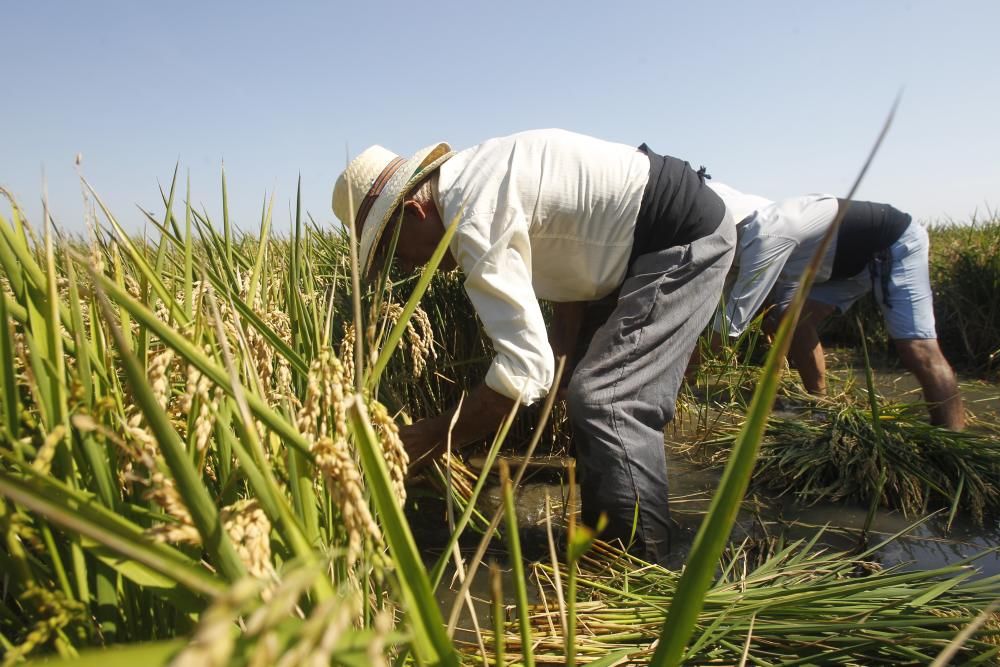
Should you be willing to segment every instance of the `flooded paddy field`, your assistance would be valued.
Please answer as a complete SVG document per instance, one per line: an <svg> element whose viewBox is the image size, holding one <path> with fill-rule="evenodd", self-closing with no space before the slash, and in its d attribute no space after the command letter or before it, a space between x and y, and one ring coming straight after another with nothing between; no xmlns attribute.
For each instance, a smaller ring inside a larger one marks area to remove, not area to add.
<svg viewBox="0 0 1000 667"><path fill-rule="evenodd" d="M877 360L876 383L887 409L869 421L858 360L831 355L832 386L853 402L847 452L869 465L872 440L857 433L903 415L884 450L897 456L943 451L940 479L958 480L945 469L971 471L961 493L942 483L936 497L894 504L895 492L874 495L871 471L895 468L870 464L861 497L886 500L871 516L870 503L809 498L777 476L730 494L732 505L714 514L713 550L698 554L692 540L705 518L762 368L715 359L719 382L706 374L679 400L678 421L665 434L674 529L669 568L652 567L570 529L574 506L565 408L557 404L544 429L535 431L541 405L528 407L503 441L502 455L516 465L537 432L541 440L512 510L479 556L478 545L500 502L498 479L472 451L436 486L411 484L396 426L438 414L474 386L491 356L455 275L440 276L416 312L427 326L403 336L399 304L375 296L363 306L389 341L363 376L357 355L347 238L303 229L304 242L231 236L196 218L203 244L164 232L159 241L101 234L93 243L38 244L22 222L0 223L0 231L17 257L5 256L3 359L0 528L5 533L1 656L76 655L124 644L165 656L202 646L196 639L228 626L227 656L252 656L282 637L279 651L317 648L317 629L338 628L344 665L412 655L427 665L446 655L454 665L475 654L481 664L521 662L535 649L542 662L562 664L571 647L579 648L579 665L627 652L631 664L646 664L668 618L668 606L698 615L689 664L738 664L744 645L759 663L821 662L835 652L844 664L897 664L935 656L1000 595L1000 570L993 549L1000 512L1000 462L993 456L1000 411L995 383L970 378L962 384L978 445L927 426L922 406L905 414L897 406L917 401L910 378ZM812 439L785 449L824 459L837 410L796 394L793 380L783 380L773 421L809 425ZM1000 617L985 613L986 622L962 655L986 663L999 654ZM480 480L485 487L471 524L450 529L446 508L462 513ZM682 569L712 580L707 587L684 596ZM467 596L456 597L462 573L479 566ZM454 569L438 561L455 535ZM918 447L900 446L899 435L919 434ZM776 448L765 434L758 465ZM754 472L748 455L739 484ZM963 560L986 550L970 571ZM361 385L378 387L378 395L356 392ZM938 472L924 461L922 481ZM716 448L699 460L698 444ZM421 295L395 292L398 301Z"/></svg>
<svg viewBox="0 0 1000 667"><path fill-rule="evenodd" d="M808 541L820 535L813 548L830 552L858 553L874 547L867 559L884 568L898 568L906 571L929 570L973 560L977 578L1000 574L1000 518L988 517L980 524L958 511L949 523L948 512L910 513L879 507L869 521L869 506L850 502L801 503L783 493L750 488L730 538L731 545L742 544L762 557L797 540ZM688 410L665 433L671 494L670 503L673 527L669 568L681 569L719 481L722 468L693 461L687 452L689 446L704 437L705 412L695 415ZM515 498L522 545L527 559L549 561L548 527L550 523L560 553L569 512L580 510L567 504L570 496L566 472L572 460L569 456L542 456L530 463L524 483ZM971 417L970 430L995 435L1000 429L1000 385L975 378L961 378L961 388ZM885 369L874 372L877 390L886 400L920 402L919 387L911 376L900 370ZM447 531L433 517L443 517L443 503L436 508L432 500L414 521L417 537L431 561L447 538ZM841 365L830 372L833 385L855 382L864 375L863 367ZM493 539L485 559L498 561L506 577L511 576L506 549L501 539ZM495 481L490 481L480 504L487 516L499 506L500 493ZM775 416L809 418L795 402L778 397ZM471 588L472 597L490 598L487 569L481 568ZM438 594L443 603L454 603L454 591L442 586ZM837 362L851 361L851 351L837 351ZM504 453L513 466L523 460L514 453ZM473 455L469 462L474 470L483 463ZM706 422L724 419L723 415L711 414ZM470 622L467 610L462 616L464 627ZM546 514L546 497L552 512ZM470 540L466 550L475 548Z"/></svg>

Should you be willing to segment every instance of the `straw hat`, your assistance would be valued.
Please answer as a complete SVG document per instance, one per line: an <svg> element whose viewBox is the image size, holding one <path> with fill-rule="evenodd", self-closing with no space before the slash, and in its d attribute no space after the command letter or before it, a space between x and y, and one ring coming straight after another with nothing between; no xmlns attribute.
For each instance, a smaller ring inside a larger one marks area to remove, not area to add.
<svg viewBox="0 0 1000 667"><path fill-rule="evenodd" d="M407 160L379 145L371 146L355 158L338 178L333 191L332 205L335 215L347 226L352 216L360 236L360 259L362 275L366 275L370 268L378 242L396 208L414 185L454 154L449 145L442 142L423 148Z"/></svg>

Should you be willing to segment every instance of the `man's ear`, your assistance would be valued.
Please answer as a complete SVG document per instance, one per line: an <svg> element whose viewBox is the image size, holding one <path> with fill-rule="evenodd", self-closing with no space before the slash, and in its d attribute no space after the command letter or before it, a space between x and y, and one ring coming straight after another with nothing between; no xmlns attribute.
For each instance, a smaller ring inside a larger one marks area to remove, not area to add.
<svg viewBox="0 0 1000 667"><path fill-rule="evenodd" d="M411 215L422 221L426 219L427 215L426 205L414 199L408 199L403 202L404 217Z"/></svg>

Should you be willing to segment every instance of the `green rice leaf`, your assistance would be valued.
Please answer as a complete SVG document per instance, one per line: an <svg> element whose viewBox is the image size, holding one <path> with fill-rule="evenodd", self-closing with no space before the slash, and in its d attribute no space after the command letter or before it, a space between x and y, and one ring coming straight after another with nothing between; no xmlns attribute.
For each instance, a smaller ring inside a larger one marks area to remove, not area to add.
<svg viewBox="0 0 1000 667"><path fill-rule="evenodd" d="M222 525L217 507L198 475L182 441L149 386L142 368L133 354L125 348L123 336L111 316L111 304L99 292L105 319L120 348L119 355L123 363L132 393L159 445L162 453L204 546L227 580L234 581L245 576L246 571Z"/></svg>
<svg viewBox="0 0 1000 667"><path fill-rule="evenodd" d="M258 289L258 282L263 279L262 273L266 255L270 234L270 229L274 196L273 192L267 204L266 212L262 217L258 247L254 262L248 282L247 289L247 302L253 305Z"/></svg>
<svg viewBox="0 0 1000 667"><path fill-rule="evenodd" d="M402 338L409 320L427 289L444 255L457 228L460 218L460 214L450 223L437 247L421 273L420 277L395 324L388 336L373 366L366 376L365 385L370 390L377 384L392 355Z"/></svg>
<svg viewBox="0 0 1000 667"><path fill-rule="evenodd" d="M227 372L184 336L161 321L147 308L136 300L117 284L100 274L91 273L92 279L110 298L158 336L163 343L173 349L177 354L196 367L229 395L233 396L233 386ZM273 430L288 444L300 450L311 460L309 446L305 439L294 426L268 406L259 396L248 391L245 396L249 407L256 417Z"/></svg>
<svg viewBox="0 0 1000 667"><path fill-rule="evenodd" d="M231 265L233 261L233 252L232 235L230 222L227 189L224 162L221 167L221 181L223 214L224 238L224 245L226 261L227 265Z"/></svg>
<svg viewBox="0 0 1000 667"><path fill-rule="evenodd" d="M101 199L90 183L83 179L84 184L95 199L105 216L115 231L115 239L126 250L135 266L153 289L178 322L186 324L188 320L182 309L175 300L173 294L169 292L154 269L149 264L143 254Z"/></svg>
<svg viewBox="0 0 1000 667"><path fill-rule="evenodd" d="M48 667L133 667L138 664L147 667L153 667L157 665L167 665L170 661L188 642L187 638L182 638L100 649L96 649L82 652L79 656L67 659L42 658L28 662L27 664Z"/></svg>
<svg viewBox="0 0 1000 667"><path fill-rule="evenodd" d="M430 584L426 569L419 555L405 516L394 495L388 470L377 439L360 396L356 396L347 409L350 428L358 448L364 474L372 495L390 551L397 567L397 581L407 614L407 618L413 629L413 647L419 660L425 664L458 665L458 658L453 645L445 632L445 624Z"/></svg>
<svg viewBox="0 0 1000 667"><path fill-rule="evenodd" d="M164 578L180 583L188 590L201 595L212 595L223 590L224 584L197 564L173 548L154 543L137 527L101 507L98 503L80 496L65 488L61 489L51 481L46 482L40 477L21 478L0 469L0 495L41 515L53 523L76 535L102 545L125 558L141 564Z"/></svg>
<svg viewBox="0 0 1000 667"><path fill-rule="evenodd" d="M636 652L632 649L621 649L623 650L614 651L596 660L586 663L586 667L610 667L619 664L627 659L630 654Z"/></svg>
<svg viewBox="0 0 1000 667"><path fill-rule="evenodd" d="M465 500L465 507L449 536L449 540L442 550L441 555L432 570L431 579L433 589L437 590L446 570L450 555L476 510L477 503L482 491L485 487L490 472L501 447L505 440L519 408L521 401L516 401L497 434L487 454L471 496Z"/></svg>
<svg viewBox="0 0 1000 667"><path fill-rule="evenodd" d="M774 339L746 417L746 421L737 439L707 514L696 535L669 611L662 628L659 642L650 662L654 667L674 667L681 664L685 647L695 627L720 556L728 539L740 505L749 483L777 390L786 354L800 313L827 249L834 238L844 212L840 211L824 236L800 280L799 286L783 318ZM898 97L882 130L846 199L852 197L891 124L898 101Z"/></svg>
<svg viewBox="0 0 1000 667"><path fill-rule="evenodd" d="M192 218L190 176L189 171L187 181L187 190L185 202L185 231L183 253L184 251L184 278L183 282L184 296L184 308L185 314L189 321L193 319L194 313L193 278L193 255L194 245L192 235Z"/></svg>
<svg viewBox="0 0 1000 667"><path fill-rule="evenodd" d="M506 524L506 540L509 552L510 560L513 570L517 612L521 635L522 657L523 662L526 667L532 667L535 663L532 645L532 634L529 616L529 607L527 597L527 582L520 544L520 540L509 470L506 461L500 461L500 470L503 508Z"/></svg>
<svg viewBox="0 0 1000 667"><path fill-rule="evenodd" d="M0 401L3 405L4 427L12 441L17 440L19 436L19 418L21 405L14 372L15 367L13 342L8 314L6 294L0 294L0 339L0 391Z"/></svg>

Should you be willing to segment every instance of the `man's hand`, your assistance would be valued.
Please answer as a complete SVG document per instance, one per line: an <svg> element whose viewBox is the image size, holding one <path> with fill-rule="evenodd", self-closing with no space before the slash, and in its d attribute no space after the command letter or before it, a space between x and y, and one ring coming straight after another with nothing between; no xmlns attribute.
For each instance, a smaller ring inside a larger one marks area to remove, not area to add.
<svg viewBox="0 0 1000 667"><path fill-rule="evenodd" d="M447 430L442 431L440 417L422 420L412 424L399 427L399 435L410 460L409 466L410 470L416 470L422 467L444 452L447 438ZM446 428L448 422L444 422Z"/></svg>
<svg viewBox="0 0 1000 667"><path fill-rule="evenodd" d="M478 385L462 403L453 428L450 426L457 407L436 417L419 421L411 425L400 427L400 437L410 458L410 470L414 471L430 462L445 451L450 427L452 446L456 450L486 437L495 432L514 405L514 400L500 394L485 385Z"/></svg>

